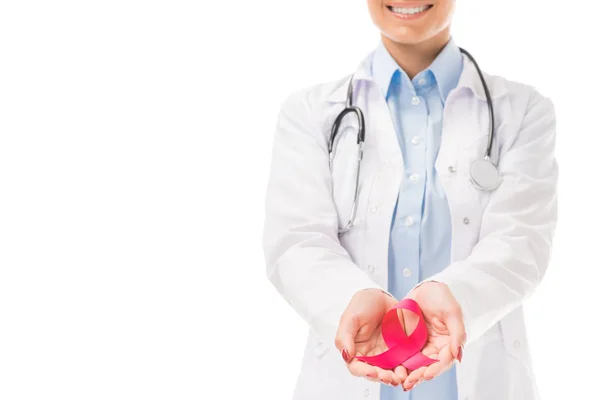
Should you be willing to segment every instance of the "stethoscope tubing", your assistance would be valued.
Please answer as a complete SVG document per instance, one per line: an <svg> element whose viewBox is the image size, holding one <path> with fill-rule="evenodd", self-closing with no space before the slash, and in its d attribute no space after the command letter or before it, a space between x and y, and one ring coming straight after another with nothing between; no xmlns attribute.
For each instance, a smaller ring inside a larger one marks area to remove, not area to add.
<svg viewBox="0 0 600 400"><path fill-rule="evenodd" d="M487 145L483 160L475 161L471 166L471 182L477 189L490 191L496 189L499 185L501 181L500 176L496 167L490 160L494 137L495 125L494 112L491 95L486 81L478 64L472 55L464 49L459 47L460 51L467 56L474 65L477 71L485 93L489 117L489 128ZM365 129L365 118L362 110L358 107L353 105L353 80L354 74L352 74L348 85L346 102L345 107L338 115L333 123L328 144L329 160L329 166L331 171L333 168L333 162L334 144L344 117L351 113L356 115L358 123L357 141L358 147L357 168L356 181L354 191L354 199L348 223L341 229L339 229L339 234L347 232L353 228L357 210L358 190L363 149L366 134ZM479 170L474 167L478 166Z"/></svg>
<svg viewBox="0 0 600 400"><path fill-rule="evenodd" d="M459 47L460 51L466 55L471 61L474 65L478 74L483 87L485 93L488 110L489 118L489 128L488 141L486 149L485 158L490 160L494 136L495 128L495 120L493 106L490 91L487 84L482 72L478 64L474 58L469 52L464 49Z"/></svg>

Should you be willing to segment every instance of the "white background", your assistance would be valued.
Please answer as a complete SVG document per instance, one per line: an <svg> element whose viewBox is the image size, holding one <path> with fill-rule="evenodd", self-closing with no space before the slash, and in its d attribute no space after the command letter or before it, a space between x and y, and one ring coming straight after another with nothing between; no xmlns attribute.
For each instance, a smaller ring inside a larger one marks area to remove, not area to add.
<svg viewBox="0 0 600 400"><path fill-rule="evenodd" d="M0 399L246 399L290 399L299 366L307 328L266 280L261 247L263 204L275 118L282 100L293 90L348 74L380 38L369 18L365 0L245 1L4 1L0 4ZM599 91L595 2L581 3L582 11L554 1L503 1L459 0L452 31L457 43L471 52L486 71L530 84L553 99L557 110L560 175L560 218L550 271L526 309L537 378L544 399L596 398L597 390L597 308L599 304L597 167L600 148L597 95Z"/></svg>

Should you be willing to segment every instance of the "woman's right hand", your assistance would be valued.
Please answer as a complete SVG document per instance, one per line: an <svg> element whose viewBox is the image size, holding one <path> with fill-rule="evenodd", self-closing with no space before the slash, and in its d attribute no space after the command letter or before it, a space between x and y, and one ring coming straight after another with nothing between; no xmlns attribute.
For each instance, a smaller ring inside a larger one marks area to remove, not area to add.
<svg viewBox="0 0 600 400"><path fill-rule="evenodd" d="M370 356L382 353L388 349L383 339L381 331L381 323L385 314L397 304L398 300L383 291L376 289L367 289L356 292L342 316L337 331L335 343L351 373L356 376L362 376L370 380L396 386L402 385L407 376L407 371L403 366L399 366L393 371L380 368L355 359L355 356ZM402 316L402 311L398 309L401 323L405 327Z"/></svg>

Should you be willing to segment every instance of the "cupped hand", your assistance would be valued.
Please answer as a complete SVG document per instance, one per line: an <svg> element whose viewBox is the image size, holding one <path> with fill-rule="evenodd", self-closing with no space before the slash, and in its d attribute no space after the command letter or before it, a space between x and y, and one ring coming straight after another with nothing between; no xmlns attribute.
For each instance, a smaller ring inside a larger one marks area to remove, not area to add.
<svg viewBox="0 0 600 400"><path fill-rule="evenodd" d="M431 281L421 284L406 296L416 301L421 308L428 332L428 339L422 351L424 355L439 361L430 365L410 371L402 386L407 390L411 390L417 383L435 378L451 368L455 360L462 361L462 350L466 340L466 335L461 308L446 284ZM405 321L406 331L411 332L419 318L413 315L406 315Z"/></svg>
<svg viewBox="0 0 600 400"><path fill-rule="evenodd" d="M358 292L354 295L342 316L337 331L335 343L345 361L350 372L356 376L362 376L369 380L396 386L401 385L408 375L408 371L402 366L397 367L393 371L380 368L355 359L356 356L370 356L379 354L388 350L381 333L381 323L385 314L397 304L398 300L383 291L376 289L366 289ZM402 311L398 309L401 323L402 323Z"/></svg>

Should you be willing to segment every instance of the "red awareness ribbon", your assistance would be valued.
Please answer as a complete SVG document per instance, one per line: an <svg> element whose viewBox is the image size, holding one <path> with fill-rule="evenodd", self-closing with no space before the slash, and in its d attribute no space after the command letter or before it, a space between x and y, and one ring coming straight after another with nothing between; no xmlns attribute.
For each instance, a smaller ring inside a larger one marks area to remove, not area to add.
<svg viewBox="0 0 600 400"><path fill-rule="evenodd" d="M439 361L425 356L421 352L426 343L428 335L427 329L421 309L414 300L406 298L402 300L386 313L382 322L382 336L388 348L388 350L378 355L372 356L357 356L356 358L369 364L385 369L390 370L402 365L409 370L414 370L423 366L427 366ZM405 309L419 315L419 320L415 329L411 334L407 336L399 320L397 313L397 309Z"/></svg>

